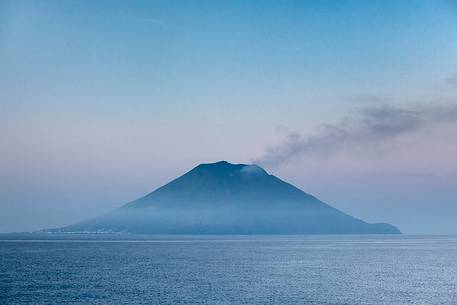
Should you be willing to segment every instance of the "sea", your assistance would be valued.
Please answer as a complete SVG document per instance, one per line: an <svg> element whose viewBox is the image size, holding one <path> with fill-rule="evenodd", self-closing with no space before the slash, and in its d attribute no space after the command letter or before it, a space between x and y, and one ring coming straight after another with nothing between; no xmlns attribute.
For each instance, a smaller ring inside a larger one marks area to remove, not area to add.
<svg viewBox="0 0 457 305"><path fill-rule="evenodd" d="M112 234L8 234L0 236L0 304L233 304L287 304L346 305L457 304L457 236L360 235L326 236L297 235L289 236L157 236Z"/></svg>

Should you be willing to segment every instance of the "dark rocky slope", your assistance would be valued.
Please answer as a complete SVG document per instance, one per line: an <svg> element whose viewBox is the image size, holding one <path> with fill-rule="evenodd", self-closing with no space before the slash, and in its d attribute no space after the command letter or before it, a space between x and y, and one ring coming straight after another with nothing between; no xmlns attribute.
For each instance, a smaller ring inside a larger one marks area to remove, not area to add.
<svg viewBox="0 0 457 305"><path fill-rule="evenodd" d="M324 203L312 196L268 173L257 165L232 164L222 161L216 163L199 165L187 173L143 197L127 204L105 215L59 229L49 230L55 232L122 232L152 234L401 234L396 227L384 223L370 224L346 214Z"/></svg>

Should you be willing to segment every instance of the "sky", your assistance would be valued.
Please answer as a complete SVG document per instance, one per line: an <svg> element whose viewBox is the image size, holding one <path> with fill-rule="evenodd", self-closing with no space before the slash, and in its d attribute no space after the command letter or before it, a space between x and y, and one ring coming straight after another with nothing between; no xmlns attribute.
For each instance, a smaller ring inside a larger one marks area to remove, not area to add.
<svg viewBox="0 0 457 305"><path fill-rule="evenodd" d="M0 0L0 232L29 231L71 224L108 211L151 191L199 164L223 160L235 163L257 163L268 171L341 210L370 222L390 222L408 234L457 234L457 5L456 1L94 1L44 1Z"/></svg>

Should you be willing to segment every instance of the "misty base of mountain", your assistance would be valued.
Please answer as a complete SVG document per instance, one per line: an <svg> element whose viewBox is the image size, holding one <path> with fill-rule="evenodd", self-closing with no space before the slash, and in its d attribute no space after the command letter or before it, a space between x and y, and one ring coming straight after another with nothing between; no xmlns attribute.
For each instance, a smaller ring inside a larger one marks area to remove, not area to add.
<svg viewBox="0 0 457 305"><path fill-rule="evenodd" d="M395 226L383 223L370 224L342 212L270 174L257 165L233 164L222 161L216 163L200 165L183 175L142 198L129 203L109 213L80 223L57 229L46 230L47 232L74 233L114 233L119 232L137 234L401 234Z"/></svg>

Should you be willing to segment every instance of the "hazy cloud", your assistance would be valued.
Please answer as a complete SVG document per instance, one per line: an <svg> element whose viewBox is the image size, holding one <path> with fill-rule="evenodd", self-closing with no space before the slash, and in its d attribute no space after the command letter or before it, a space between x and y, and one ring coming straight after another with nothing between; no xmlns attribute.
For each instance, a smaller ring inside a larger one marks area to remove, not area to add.
<svg viewBox="0 0 457 305"><path fill-rule="evenodd" d="M336 153L344 148L367 147L385 142L405 134L413 133L422 129L445 123L457 123L457 104L434 106L425 106L413 108L401 108L390 106L376 106L361 108L354 116L342 119L339 123L321 125L314 134L304 135L294 132L288 132L285 136L282 143L276 146L268 147L260 158L258 158L253 162L269 167L276 167L297 157L308 155L328 156Z"/></svg>
<svg viewBox="0 0 457 305"><path fill-rule="evenodd" d="M352 96L349 97L349 101L359 103L368 104L366 103L376 104L378 104L376 105L388 103L390 100L390 98L386 96L375 94L360 94Z"/></svg>
<svg viewBox="0 0 457 305"><path fill-rule="evenodd" d="M450 85L457 86L457 74L455 74L450 76L446 79L446 83Z"/></svg>

